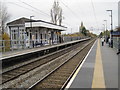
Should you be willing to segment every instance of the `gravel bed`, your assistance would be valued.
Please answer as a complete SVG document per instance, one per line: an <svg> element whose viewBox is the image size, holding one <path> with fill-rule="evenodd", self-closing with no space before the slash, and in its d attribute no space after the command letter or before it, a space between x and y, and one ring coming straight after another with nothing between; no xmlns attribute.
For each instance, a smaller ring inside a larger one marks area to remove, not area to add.
<svg viewBox="0 0 120 90"><path fill-rule="evenodd" d="M32 88L32 90L36 89L34 90L39 90L41 88L61 88L61 86L65 83L61 83L63 80L64 82L70 77L68 76L63 74L65 73L62 73L62 71L59 69L63 68L63 72L64 70L64 68L67 72L67 66L70 70L69 66L70 67L73 63L76 63L76 67L78 64L83 58L85 56L92 45L92 43L85 48L84 49L83 51L78 53L75 57L71 58L71 60L67 63L63 65L62 66L62 67L61 67L51 74L38 84L36 85L34 85L36 86ZM78 51L81 49L79 47L77 51L76 49L76 52L73 52L73 54L74 56L77 52ZM73 64L73 69L74 71L75 67ZM72 70L69 71L72 73ZM66 71L66 75L67 73ZM57 80L59 81L56 81Z"/></svg>
<svg viewBox="0 0 120 90"><path fill-rule="evenodd" d="M39 90L39 88L50 88L52 90L53 87L53 89L57 90L57 89L60 90L58 87L63 87L61 85L51 84L46 84L48 83L44 84L46 83L42 84L38 87L38 89ZM47 86L48 87L46 87L46 86ZM56 89L55 89L55 88L56 88Z"/></svg>
<svg viewBox="0 0 120 90"><path fill-rule="evenodd" d="M52 71L57 67L67 60L69 58L75 55L79 50L77 49L75 49L70 52L66 54L65 54L58 58L54 60L39 67L23 75L22 75L15 79L6 83L5 83L1 86L0 85L0 89L2 87L3 88L27 88L34 84L35 83L39 80L40 80L46 75L50 72ZM24 64L27 62L22 63ZM63 78L62 76L61 78Z"/></svg>
<svg viewBox="0 0 120 90"><path fill-rule="evenodd" d="M34 59L23 62L16 64L17 65L10 66L6 68L2 68L2 71L0 73L3 73L11 70L19 67L30 63L36 61L45 57L47 57L51 55L59 52L63 50L58 50L58 51L45 55Z"/></svg>

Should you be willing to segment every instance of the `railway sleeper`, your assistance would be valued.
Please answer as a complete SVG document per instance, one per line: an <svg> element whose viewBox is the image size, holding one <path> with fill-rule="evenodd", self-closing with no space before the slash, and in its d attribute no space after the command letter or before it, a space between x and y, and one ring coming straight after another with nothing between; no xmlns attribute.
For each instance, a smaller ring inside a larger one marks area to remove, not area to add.
<svg viewBox="0 0 120 90"><path fill-rule="evenodd" d="M62 80L57 80L49 79L45 81L42 83L47 83L54 84L58 84L59 85L64 84L64 81Z"/></svg>
<svg viewBox="0 0 120 90"><path fill-rule="evenodd" d="M31 67L26 67L28 66L24 67L21 67L19 70L24 72L25 70L25 72L31 69Z"/></svg>
<svg viewBox="0 0 120 90"><path fill-rule="evenodd" d="M57 81L53 80L53 81L44 82L43 84L51 84L55 85L53 84L59 85L63 85L64 83L64 81L60 80L62 81Z"/></svg>
<svg viewBox="0 0 120 90"><path fill-rule="evenodd" d="M59 80L55 79L49 79L43 82L50 82L48 81L52 82L51 81L53 82L54 81L63 83L64 81L57 79Z"/></svg>
<svg viewBox="0 0 120 90"><path fill-rule="evenodd" d="M71 74L66 73L62 74L64 73L58 73L51 76L59 76L63 77L67 77Z"/></svg>
<svg viewBox="0 0 120 90"><path fill-rule="evenodd" d="M68 70L70 69L66 70L60 70L53 73L52 75L61 74L69 73L68 74L73 70Z"/></svg>
<svg viewBox="0 0 120 90"><path fill-rule="evenodd" d="M60 68L64 71L65 70L73 70L80 61L76 63L75 62L72 63L75 63L75 64L71 66L72 65L68 65L67 67Z"/></svg>
<svg viewBox="0 0 120 90"><path fill-rule="evenodd" d="M2 78L2 83L8 81L10 77L4 76L4 78Z"/></svg>
<svg viewBox="0 0 120 90"><path fill-rule="evenodd" d="M73 70L64 72L60 71L62 72L58 72L54 75L67 75L71 74L71 73Z"/></svg>
<svg viewBox="0 0 120 90"><path fill-rule="evenodd" d="M15 72L22 72L23 73L27 71L28 69L27 70L24 68L20 68L16 70L19 70Z"/></svg>
<svg viewBox="0 0 120 90"><path fill-rule="evenodd" d="M68 68L61 68L59 71L60 73L60 71L64 72L73 70L73 68L66 67ZM58 72L58 71L57 71L57 72Z"/></svg>
<svg viewBox="0 0 120 90"><path fill-rule="evenodd" d="M6 78L5 80L4 78L1 83L0 81L0 85L2 85L2 83L7 82Z"/></svg>
<svg viewBox="0 0 120 90"><path fill-rule="evenodd" d="M1 77L3 78L10 78L15 76L11 74L10 74L6 74Z"/></svg>
<svg viewBox="0 0 120 90"><path fill-rule="evenodd" d="M10 73L5 74L12 77L18 76L20 73L16 72L11 72L13 73L8 72Z"/></svg>
<svg viewBox="0 0 120 90"><path fill-rule="evenodd" d="M26 70L19 70L17 71L18 70L14 71L14 73L18 73L18 75L26 72Z"/></svg>
<svg viewBox="0 0 120 90"><path fill-rule="evenodd" d="M66 80L68 78L65 76L61 77L55 76L51 76L50 79L62 80Z"/></svg>
<svg viewBox="0 0 120 90"><path fill-rule="evenodd" d="M8 81L4 78L2 78L2 82Z"/></svg>
<svg viewBox="0 0 120 90"><path fill-rule="evenodd" d="M60 84L61 85L51 84L51 83L42 83L40 86L37 86L37 88L35 90L40 90L40 88L59 88L63 86ZM38 89L37 89L38 88Z"/></svg>

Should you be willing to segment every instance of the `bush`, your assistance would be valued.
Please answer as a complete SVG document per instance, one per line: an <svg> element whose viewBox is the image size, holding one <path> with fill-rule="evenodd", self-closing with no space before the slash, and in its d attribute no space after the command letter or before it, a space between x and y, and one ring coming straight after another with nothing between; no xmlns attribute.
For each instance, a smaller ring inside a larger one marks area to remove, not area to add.
<svg viewBox="0 0 120 90"><path fill-rule="evenodd" d="M10 51L10 38L8 34L6 33L2 34L3 45L4 43L5 47L5 49L4 47L5 51Z"/></svg>

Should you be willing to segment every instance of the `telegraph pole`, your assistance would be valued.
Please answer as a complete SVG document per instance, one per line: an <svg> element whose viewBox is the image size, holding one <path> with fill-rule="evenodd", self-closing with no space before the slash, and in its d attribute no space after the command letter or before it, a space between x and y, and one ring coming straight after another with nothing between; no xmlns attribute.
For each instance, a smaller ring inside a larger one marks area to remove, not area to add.
<svg viewBox="0 0 120 90"><path fill-rule="evenodd" d="M113 48L113 39L112 35L113 31L113 25L112 14L112 10L105 10L111 12L111 16L110 14L111 18L111 36L110 34L111 42L111 48Z"/></svg>
<svg viewBox="0 0 120 90"><path fill-rule="evenodd" d="M72 40L72 27L71 29L71 42Z"/></svg>
<svg viewBox="0 0 120 90"><path fill-rule="evenodd" d="M106 26L105 35L105 40L107 44L107 20L103 20L106 22Z"/></svg>
<svg viewBox="0 0 120 90"><path fill-rule="evenodd" d="M32 29L32 17L33 17L35 16L30 16L30 26Z"/></svg>
<svg viewBox="0 0 120 90"><path fill-rule="evenodd" d="M31 30L30 28L31 31L30 32L32 32L32 17L33 17L35 16L30 16L30 26ZM30 33L30 41L32 37L32 45L34 49L34 42L33 38L32 33Z"/></svg>

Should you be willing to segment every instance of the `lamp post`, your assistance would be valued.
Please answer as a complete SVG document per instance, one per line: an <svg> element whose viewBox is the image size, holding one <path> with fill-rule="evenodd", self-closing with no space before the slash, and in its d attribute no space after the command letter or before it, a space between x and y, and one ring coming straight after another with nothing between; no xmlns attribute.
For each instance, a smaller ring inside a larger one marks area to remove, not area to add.
<svg viewBox="0 0 120 90"><path fill-rule="evenodd" d="M111 48L113 48L113 39L112 35L113 29L113 24L112 15L112 10L107 10L105 11L111 12L111 16L110 14L111 18L111 36L110 34L111 42Z"/></svg>
<svg viewBox="0 0 120 90"><path fill-rule="evenodd" d="M35 16L30 16L30 26L32 29L32 17L33 17Z"/></svg>
<svg viewBox="0 0 120 90"><path fill-rule="evenodd" d="M104 38L105 36L105 24L103 24L104 30Z"/></svg>
<svg viewBox="0 0 120 90"><path fill-rule="evenodd" d="M106 26L105 35L105 40L107 44L107 20L103 20L106 22Z"/></svg>
<svg viewBox="0 0 120 90"><path fill-rule="evenodd" d="M72 40L72 27L71 29L71 42Z"/></svg>
<svg viewBox="0 0 120 90"><path fill-rule="evenodd" d="M103 20L106 22L106 31L107 29L107 20Z"/></svg>
<svg viewBox="0 0 120 90"><path fill-rule="evenodd" d="M34 39L33 41L34 37L33 38L31 31L32 33L32 17L33 17L35 16L30 16L30 29L31 27L30 34L30 41L32 37L32 45L34 49Z"/></svg>

